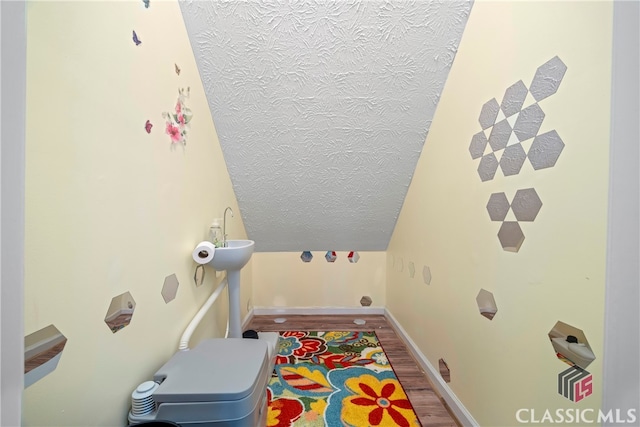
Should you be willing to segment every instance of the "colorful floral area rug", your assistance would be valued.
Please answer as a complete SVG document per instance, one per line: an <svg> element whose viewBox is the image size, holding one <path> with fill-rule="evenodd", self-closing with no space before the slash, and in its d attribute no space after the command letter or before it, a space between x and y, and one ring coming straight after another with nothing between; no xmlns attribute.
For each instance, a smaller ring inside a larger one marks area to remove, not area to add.
<svg viewBox="0 0 640 427"><path fill-rule="evenodd" d="M374 332L345 332L341 331L321 332L288 331L280 333L279 350L274 371L267 390L269 404L267 427L278 427L293 426L297 427L342 426L358 427L373 426L417 426L421 425Z"/></svg>

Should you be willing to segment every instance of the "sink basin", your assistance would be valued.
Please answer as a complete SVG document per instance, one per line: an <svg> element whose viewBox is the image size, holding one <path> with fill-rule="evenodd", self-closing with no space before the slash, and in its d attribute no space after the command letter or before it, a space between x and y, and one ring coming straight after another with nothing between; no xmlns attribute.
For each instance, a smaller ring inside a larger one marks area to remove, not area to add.
<svg viewBox="0 0 640 427"><path fill-rule="evenodd" d="M216 248L213 257L209 264L216 270L221 271L225 270L230 271L239 271L250 259L254 249L255 242L251 240L227 240L227 246Z"/></svg>

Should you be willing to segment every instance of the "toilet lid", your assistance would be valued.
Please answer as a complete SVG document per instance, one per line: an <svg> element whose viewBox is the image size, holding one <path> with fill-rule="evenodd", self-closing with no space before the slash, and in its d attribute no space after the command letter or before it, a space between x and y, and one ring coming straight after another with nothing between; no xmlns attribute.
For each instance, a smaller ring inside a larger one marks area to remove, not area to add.
<svg viewBox="0 0 640 427"><path fill-rule="evenodd" d="M256 339L227 338L205 340L192 350L178 352L161 368L154 374L154 381L162 382L153 395L154 399L157 403L174 402L194 402L231 401L243 399L252 393L262 375L268 375L268 346L266 342Z"/></svg>

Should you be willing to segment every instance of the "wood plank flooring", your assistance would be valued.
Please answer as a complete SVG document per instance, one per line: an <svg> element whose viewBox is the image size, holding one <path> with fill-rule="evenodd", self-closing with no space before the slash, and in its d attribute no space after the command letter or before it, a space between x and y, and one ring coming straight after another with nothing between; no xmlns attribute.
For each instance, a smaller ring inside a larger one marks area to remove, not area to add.
<svg viewBox="0 0 640 427"><path fill-rule="evenodd" d="M346 315L307 316L302 315L254 316L246 328L264 332L276 332L289 330L316 331L374 331L378 337L382 346L418 417L423 426L451 427L460 426L456 419L452 416L443 400L437 395L428 379L397 334L382 315L368 315L364 316ZM355 318L366 320L366 324L361 326L352 323ZM283 317L287 319L286 323L279 324L275 323L274 318Z"/></svg>

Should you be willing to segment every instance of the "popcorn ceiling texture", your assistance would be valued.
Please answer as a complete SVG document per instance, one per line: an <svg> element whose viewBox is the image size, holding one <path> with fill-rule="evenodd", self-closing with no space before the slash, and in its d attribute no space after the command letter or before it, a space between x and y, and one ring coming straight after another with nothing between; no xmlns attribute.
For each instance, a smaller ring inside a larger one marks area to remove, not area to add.
<svg viewBox="0 0 640 427"><path fill-rule="evenodd" d="M256 251L339 250L386 250L473 3L467 1L389 1L367 0L307 1L211 1L183 0L180 5L213 118L249 238L256 241Z"/></svg>

